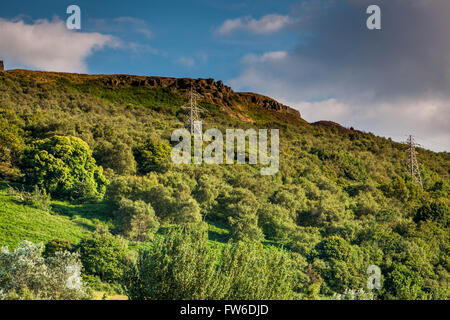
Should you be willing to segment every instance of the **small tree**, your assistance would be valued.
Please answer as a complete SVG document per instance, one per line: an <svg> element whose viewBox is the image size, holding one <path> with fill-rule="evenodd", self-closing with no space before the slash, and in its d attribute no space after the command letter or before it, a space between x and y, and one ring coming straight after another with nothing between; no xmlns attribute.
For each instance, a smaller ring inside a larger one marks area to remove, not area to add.
<svg viewBox="0 0 450 320"><path fill-rule="evenodd" d="M171 147L163 142L149 141L144 144L133 149L133 153L137 163L138 172L142 174L146 174L152 171L157 171L170 158L171 152Z"/></svg>
<svg viewBox="0 0 450 320"><path fill-rule="evenodd" d="M159 222L151 205L141 200L133 201L126 199L122 199L119 203L119 208L115 213L115 214L122 226L125 234L131 239L141 241L151 240L159 228Z"/></svg>
<svg viewBox="0 0 450 320"><path fill-rule="evenodd" d="M233 240L238 241L243 240L258 241L264 236L258 226L258 220L257 211L259 207L259 203L253 193L247 189L237 188L232 191L230 195L226 200L226 211L229 215L228 220L230 227L230 235Z"/></svg>

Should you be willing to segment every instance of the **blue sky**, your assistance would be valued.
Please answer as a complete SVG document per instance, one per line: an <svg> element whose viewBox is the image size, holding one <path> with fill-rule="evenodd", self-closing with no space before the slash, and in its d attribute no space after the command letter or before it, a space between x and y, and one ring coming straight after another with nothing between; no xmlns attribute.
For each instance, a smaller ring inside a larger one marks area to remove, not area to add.
<svg viewBox="0 0 450 320"><path fill-rule="evenodd" d="M277 13L282 15L288 14L295 1L216 1L197 0L191 1L120 1L116 0L76 1L12 1L2 7L0 18L11 19L22 16L29 23L38 19L52 20L56 15L62 20L67 19L66 8L72 4L76 4L81 8L82 18L82 28L80 32L98 32L115 36L127 42L133 41L142 47L133 50L129 48L112 49L106 48L96 51L87 58L88 73L121 73L145 75L155 75L181 77L211 77L225 81L239 75L240 61L246 54L253 53L257 54L292 47L295 43L295 35L285 32L268 35L244 35L236 37L221 37L214 32L222 23L228 19L250 16L258 18L267 14ZM127 17L143 21L150 36L138 31L132 23L123 23L118 27L114 19ZM15 62L11 67L28 67Z"/></svg>
<svg viewBox="0 0 450 320"><path fill-rule="evenodd" d="M156 76L211 78L223 81L237 91L251 91L267 95L300 111L306 121L331 120L344 125L402 141L411 133L424 147L438 151L450 151L450 24L450 0L260 0L244 1L224 0L146 1L92 0L68 1L54 0L26 1L16 0L1 4L0 16L0 60L4 60L7 69L22 68L37 70L103 74L130 74ZM81 31L69 31L65 26L66 8L74 3L81 8L82 22ZM374 4L381 9L381 30L369 30L366 25L367 7Z"/></svg>

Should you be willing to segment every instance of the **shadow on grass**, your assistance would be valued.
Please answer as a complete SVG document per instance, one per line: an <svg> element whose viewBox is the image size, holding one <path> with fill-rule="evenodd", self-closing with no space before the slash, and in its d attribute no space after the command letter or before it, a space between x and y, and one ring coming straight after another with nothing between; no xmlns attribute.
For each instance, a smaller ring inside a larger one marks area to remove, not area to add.
<svg viewBox="0 0 450 320"><path fill-rule="evenodd" d="M112 208L106 203L102 202L96 203L76 204L72 204L57 202L59 203L51 203L51 210L56 213L60 215L66 216L71 218L75 217L85 219L94 220L94 219L104 223L108 223L113 220L111 212L112 212ZM81 222L75 220L76 223Z"/></svg>

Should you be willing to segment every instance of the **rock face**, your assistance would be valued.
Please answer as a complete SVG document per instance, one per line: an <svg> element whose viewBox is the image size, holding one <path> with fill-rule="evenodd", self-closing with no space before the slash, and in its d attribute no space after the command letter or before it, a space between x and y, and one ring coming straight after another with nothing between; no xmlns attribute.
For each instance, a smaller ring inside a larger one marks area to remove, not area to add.
<svg viewBox="0 0 450 320"><path fill-rule="evenodd" d="M104 76L103 82L107 85L118 87L123 85L156 87L167 88L172 91L187 92L192 87L197 92L203 96L205 100L213 104L224 107L231 106L233 103L240 102L246 105L251 105L277 112L288 114L295 117L300 117L299 111L278 102L271 98L262 95L251 93L243 93L235 92L229 87L224 85L222 81L216 81L212 78L204 79L177 78L161 77L150 77L123 75L112 75L108 76Z"/></svg>
<svg viewBox="0 0 450 320"><path fill-rule="evenodd" d="M4 71L4 64L2 60L0 60L0 71Z"/></svg>

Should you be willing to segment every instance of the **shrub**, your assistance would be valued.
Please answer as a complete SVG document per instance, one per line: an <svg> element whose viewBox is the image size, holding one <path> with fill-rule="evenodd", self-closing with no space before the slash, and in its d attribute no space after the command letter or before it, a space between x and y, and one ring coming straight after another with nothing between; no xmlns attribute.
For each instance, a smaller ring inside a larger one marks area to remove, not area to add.
<svg viewBox="0 0 450 320"><path fill-rule="evenodd" d="M137 164L138 172L141 174L146 174L152 171L156 171L162 167L165 162L167 162L171 155L171 147L163 142L150 141L140 146L136 147L133 151Z"/></svg>
<svg viewBox="0 0 450 320"><path fill-rule="evenodd" d="M96 232L91 236L82 240L78 247L80 254L80 258L87 273L98 276L105 281L116 281L120 279L127 264L127 252L126 243L119 238L113 236L106 230L96 230Z"/></svg>
<svg viewBox="0 0 450 320"><path fill-rule="evenodd" d="M72 253L65 251L59 251L54 256L44 257L42 255L43 244L34 244L28 241L23 241L14 252L9 252L8 248L3 247L0 253L0 299L39 299L62 300L89 299L89 295L83 284L81 277L81 270L82 266L79 260L77 253Z"/></svg>
<svg viewBox="0 0 450 320"><path fill-rule="evenodd" d="M55 256L56 252L60 252L65 251L71 252L75 249L74 248L70 241L65 239L59 238L51 240L50 241L46 243L45 248L43 253L44 257L48 257Z"/></svg>
<svg viewBox="0 0 450 320"><path fill-rule="evenodd" d="M351 245L345 240L339 237L335 236L330 237L323 240L316 246L316 250L317 254L320 259L327 260L334 259L346 262L350 261L351 255Z"/></svg>
<svg viewBox="0 0 450 320"><path fill-rule="evenodd" d="M389 299L411 300L422 299L426 297L422 291L423 284L424 286L423 280L418 273L413 271L406 266L401 264L394 264L390 271L386 276L383 287L386 291L386 297Z"/></svg>
<svg viewBox="0 0 450 320"><path fill-rule="evenodd" d="M95 149L94 153L94 157L100 165L102 165L104 169L108 168L114 170L115 173L121 175L134 174L136 171L136 162L133 155L132 149L126 144L120 141L111 142L102 140Z"/></svg>
<svg viewBox="0 0 450 320"><path fill-rule="evenodd" d="M246 189L240 188L235 188L230 194L230 196L225 199L225 211L229 215L228 220L230 227L230 235L232 239L236 241L245 240L257 241L261 239L263 235L258 226L258 220L257 211L260 204L252 192Z"/></svg>
<svg viewBox="0 0 450 320"><path fill-rule="evenodd" d="M418 209L416 214L414 217L414 221L416 222L429 220L437 222L446 227L449 225L450 219L450 211L448 207L444 202L440 201L434 201L432 202L428 202L422 206Z"/></svg>

